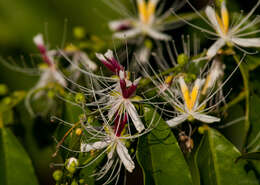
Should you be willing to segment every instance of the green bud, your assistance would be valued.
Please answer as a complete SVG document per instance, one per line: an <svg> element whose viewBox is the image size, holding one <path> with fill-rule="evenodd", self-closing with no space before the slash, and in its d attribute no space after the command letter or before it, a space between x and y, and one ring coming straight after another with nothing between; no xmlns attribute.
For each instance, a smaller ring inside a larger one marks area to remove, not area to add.
<svg viewBox="0 0 260 185"><path fill-rule="evenodd" d="M128 149L131 145L132 144L128 141L127 142L126 140L125 145Z"/></svg>
<svg viewBox="0 0 260 185"><path fill-rule="evenodd" d="M10 105L12 103L12 99L9 97L7 97L3 99L3 103L7 105Z"/></svg>
<svg viewBox="0 0 260 185"><path fill-rule="evenodd" d="M184 65L189 62L187 61L189 60L188 56L183 53L183 54L178 55L177 60L178 64L183 65Z"/></svg>
<svg viewBox="0 0 260 185"><path fill-rule="evenodd" d="M63 175L63 172L60 170L56 170L55 172L54 170L53 177L55 181L60 181Z"/></svg>
<svg viewBox="0 0 260 185"><path fill-rule="evenodd" d="M6 85L2 84L0 84L0 95L6 95L8 93L8 89Z"/></svg>
<svg viewBox="0 0 260 185"><path fill-rule="evenodd" d="M72 185L77 185L79 184L75 181L77 180L73 180L71 184Z"/></svg>
<svg viewBox="0 0 260 185"><path fill-rule="evenodd" d="M94 117L92 116L88 116L88 118L87 122L90 124L94 122Z"/></svg>
<svg viewBox="0 0 260 185"><path fill-rule="evenodd" d="M86 33L84 28L80 27L75 27L73 31L73 33L75 37L75 38L79 39L83 39L85 37Z"/></svg>
<svg viewBox="0 0 260 185"><path fill-rule="evenodd" d="M85 103L85 98L83 94L81 93L77 93L75 97L76 104L77 103Z"/></svg>
<svg viewBox="0 0 260 185"><path fill-rule="evenodd" d="M77 159L73 157L72 157L68 159L67 159L65 163L65 166L68 171L72 174L75 173L76 169L77 168L79 164Z"/></svg>
<svg viewBox="0 0 260 185"><path fill-rule="evenodd" d="M80 179L79 182L81 184L83 184L84 183L84 179Z"/></svg>
<svg viewBox="0 0 260 185"><path fill-rule="evenodd" d="M152 49L153 44L152 44L151 40L147 39L146 39L144 43L145 47L149 49Z"/></svg>
<svg viewBox="0 0 260 185"><path fill-rule="evenodd" d="M194 81L196 79L196 75L194 74L187 74L184 78L184 79L186 83L190 83Z"/></svg>

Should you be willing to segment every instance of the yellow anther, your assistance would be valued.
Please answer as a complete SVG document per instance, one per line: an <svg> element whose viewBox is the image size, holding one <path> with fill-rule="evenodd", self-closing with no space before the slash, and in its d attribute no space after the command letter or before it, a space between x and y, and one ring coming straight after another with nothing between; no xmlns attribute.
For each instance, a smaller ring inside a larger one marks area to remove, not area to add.
<svg viewBox="0 0 260 185"><path fill-rule="evenodd" d="M199 79L195 81L194 87L193 88L191 92L192 93L190 93L188 88L183 78L181 78L179 82L180 82L181 89L182 93L187 109L191 111L194 107L197 100L198 94L199 94L200 86L201 81Z"/></svg>
<svg viewBox="0 0 260 185"><path fill-rule="evenodd" d="M194 106L197 99L198 94L199 90L199 84L196 84L196 81L195 84L192 90L190 100L190 105L189 106L191 107L187 107L191 110L192 110Z"/></svg>
<svg viewBox="0 0 260 185"><path fill-rule="evenodd" d="M147 2L144 0L138 0L137 2L138 6L139 16L141 20L144 24L149 24L153 19L156 7L157 1L155 0L150 0Z"/></svg>
<svg viewBox="0 0 260 185"><path fill-rule="evenodd" d="M139 0L137 1L138 7L139 15L142 22L147 23L147 18L148 20L147 15L147 3L143 0Z"/></svg>
<svg viewBox="0 0 260 185"><path fill-rule="evenodd" d="M186 84L187 83L185 83L183 78L181 78L180 81L181 90L183 95L184 100L188 109L191 110L190 107L191 107L190 102L190 96L188 88Z"/></svg>
<svg viewBox="0 0 260 185"><path fill-rule="evenodd" d="M227 33L229 28L229 14L224 1L222 3L221 9L221 13L223 25L224 27L225 33Z"/></svg>
<svg viewBox="0 0 260 185"><path fill-rule="evenodd" d="M173 76L171 75L169 76L167 76L165 80L165 84L170 85L171 85L171 84L173 80Z"/></svg>
<svg viewBox="0 0 260 185"><path fill-rule="evenodd" d="M216 18L221 31L223 34L227 34L226 33L222 20L216 12Z"/></svg>

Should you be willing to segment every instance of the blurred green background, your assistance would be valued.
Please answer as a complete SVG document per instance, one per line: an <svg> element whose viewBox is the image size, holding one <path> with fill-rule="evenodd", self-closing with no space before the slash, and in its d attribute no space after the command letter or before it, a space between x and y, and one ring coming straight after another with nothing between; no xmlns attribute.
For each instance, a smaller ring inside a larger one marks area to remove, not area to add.
<svg viewBox="0 0 260 185"><path fill-rule="evenodd" d="M37 52L36 48L32 41L33 36L41 32L48 36L48 43L51 43L51 48L55 48L60 46L65 38L67 43L73 42L72 33L73 27L80 26L84 27L87 32L91 34L97 35L104 39L109 38L111 34L107 26L107 22L121 16L114 11L101 0L11 0L0 0L0 56L7 58L11 56L19 62L20 56L27 56ZM54 161L51 157L55 149L55 146L52 139L53 127L48 121L39 119L31 120L23 105L19 105L18 109L23 121L16 124L14 131L25 147L34 164L39 180L40 184L55 184L52 179L49 164ZM0 82L8 85L10 91L21 89L29 89L36 83L37 77L30 76L22 73L18 73L7 68L0 64ZM243 9L247 11L255 5L256 1L233 0L231 9ZM207 0L195 0L193 2L197 8L202 7L207 4ZM129 4L130 0L118 0ZM68 32L64 39L64 32ZM181 29L179 31L177 32L182 33Z"/></svg>

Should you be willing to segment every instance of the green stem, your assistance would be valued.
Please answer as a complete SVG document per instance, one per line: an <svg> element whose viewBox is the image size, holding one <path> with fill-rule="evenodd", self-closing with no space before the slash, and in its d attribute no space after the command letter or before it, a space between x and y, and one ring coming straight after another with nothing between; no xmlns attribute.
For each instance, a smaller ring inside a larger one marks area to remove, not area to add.
<svg viewBox="0 0 260 185"><path fill-rule="evenodd" d="M249 105L250 97L249 83L248 78L249 80L249 75L248 71L244 68L242 64L240 64L240 59L236 56L238 55L233 55L233 57L236 62L239 66L240 72L242 76L243 80L244 89L245 97L245 104L246 102L245 109L245 131L244 142L244 146L246 143L246 139L250 125L249 117L250 109Z"/></svg>

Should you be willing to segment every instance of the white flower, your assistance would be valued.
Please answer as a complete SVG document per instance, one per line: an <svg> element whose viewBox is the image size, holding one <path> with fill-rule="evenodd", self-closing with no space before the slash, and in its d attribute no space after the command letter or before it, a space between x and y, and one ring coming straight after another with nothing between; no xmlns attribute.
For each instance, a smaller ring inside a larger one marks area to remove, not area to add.
<svg viewBox="0 0 260 185"><path fill-rule="evenodd" d="M189 91L189 89L184 80L182 76L179 79L179 83L181 90L181 91L182 96L181 97L183 101L179 103L178 99L174 104L176 108L179 112L178 116L172 119L167 121L167 123L170 127L174 127L180 124L188 119L196 119L202 122L207 123L211 123L220 121L220 119L212 116L206 115L203 111L203 107L205 104L204 100L201 105L200 103L199 105L200 91L202 84L203 86L204 80L200 79L196 80L193 87L191 91Z"/></svg>
<svg viewBox="0 0 260 185"><path fill-rule="evenodd" d="M83 167L86 167L90 165L101 156L106 153L107 157L107 161L103 167L99 171L93 175L97 176L97 180L99 180L106 176L107 178L104 184L108 184L115 180L114 184L117 184L118 179L120 174L122 163L128 172L133 172L135 165L131 157L125 144L129 139L133 139L139 136L132 136L126 133L128 130L123 131L123 129L126 125L127 120L119 118L114 121L114 126L109 126L106 118L102 117L105 123L102 129L97 129L90 125L84 126L86 131L92 136L81 143L80 152L89 152L98 153L97 157L93 159L93 160ZM123 128L119 129L117 128L118 126Z"/></svg>
<svg viewBox="0 0 260 185"><path fill-rule="evenodd" d="M55 82L61 85L62 86L66 86L66 81L62 75L56 68L54 60L54 54L57 52L49 51L48 51L44 43L43 37L42 34L37 34L33 39L33 40L36 45L38 49L41 54L43 60L47 65L48 67L44 69L42 73L39 81L35 87L33 88L40 88L45 86L49 83L51 82Z"/></svg>
<svg viewBox="0 0 260 185"><path fill-rule="evenodd" d="M108 152L108 160L113 160L114 154L115 156L115 151L125 167L129 172L132 172L135 167L135 165L130 155L129 154L127 149L124 143L124 141L114 134L112 129L108 127L107 127L105 135L106 135L106 138L103 139L103 141L99 141L92 143L81 143L81 152L89 152L95 150L100 150L106 148L107 148L111 151Z"/></svg>
<svg viewBox="0 0 260 185"><path fill-rule="evenodd" d="M109 26L111 30L116 32L114 35L115 38L123 39L127 39L133 37L135 37L142 34L150 37L157 40L169 40L172 38L168 35L161 32L171 26L170 25L171 23L164 21L171 15L170 13L170 9L163 14L158 16L157 7L159 0L147 0L149 1L141 0L137 0L137 7L138 17L132 17L120 20L113 21L109 23ZM173 6L175 6L173 9L177 10L185 4L185 1L176 1Z"/></svg>
<svg viewBox="0 0 260 185"><path fill-rule="evenodd" d="M252 27L256 24L259 23L259 17L257 17L251 22L247 22L260 3L260 0L256 5L242 20L238 21L231 21L235 24L230 25L229 14L229 13L226 7L225 1L223 1L221 5L221 16L219 16L211 6L207 6L205 12L209 21L208 23L213 27L216 32L217 33L213 33L208 31L208 33L218 37L214 44L209 48L207 52L207 56L210 58L214 57L217 53L219 49L223 47L224 45L229 44L233 45L239 49L241 48L239 47L260 47L260 38L247 38L244 36L250 36L260 31L258 29L257 31L245 32L245 31Z"/></svg>
<svg viewBox="0 0 260 185"><path fill-rule="evenodd" d="M140 77L133 82L130 81L126 79L126 75L124 70L120 70L119 74L120 78L120 83L116 88L116 89L112 91L111 95L109 96L109 100L107 103L107 105L110 109L108 114L109 118L110 119L111 119L118 114L118 115L122 115L126 113L131 119L135 127L138 132L142 132L145 128L135 107L132 102L133 101L132 97L134 94L136 90L139 80L140 82Z"/></svg>

